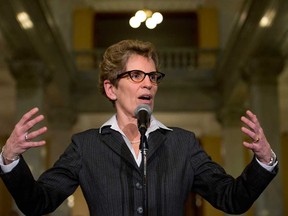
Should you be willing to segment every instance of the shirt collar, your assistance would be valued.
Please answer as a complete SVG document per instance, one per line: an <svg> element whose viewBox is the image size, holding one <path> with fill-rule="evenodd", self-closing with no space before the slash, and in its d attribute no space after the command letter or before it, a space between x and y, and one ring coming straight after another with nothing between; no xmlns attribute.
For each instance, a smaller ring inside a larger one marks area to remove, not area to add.
<svg viewBox="0 0 288 216"><path fill-rule="evenodd" d="M160 128L167 130L173 131L171 130L173 129L169 128L156 119L152 114L151 116L149 129L148 127L146 134L148 134ZM117 118L115 113L112 117L101 126L99 132L101 133L103 127L110 126L111 129L118 131L123 135L124 135L122 131L119 127L117 122Z"/></svg>

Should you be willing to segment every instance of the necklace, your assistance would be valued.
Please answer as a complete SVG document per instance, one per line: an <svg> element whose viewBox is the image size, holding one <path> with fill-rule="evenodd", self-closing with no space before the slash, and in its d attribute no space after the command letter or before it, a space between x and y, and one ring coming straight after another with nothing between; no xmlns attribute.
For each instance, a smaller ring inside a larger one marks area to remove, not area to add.
<svg viewBox="0 0 288 216"><path fill-rule="evenodd" d="M135 144L140 142L140 140L136 140L138 141L130 141L131 144Z"/></svg>

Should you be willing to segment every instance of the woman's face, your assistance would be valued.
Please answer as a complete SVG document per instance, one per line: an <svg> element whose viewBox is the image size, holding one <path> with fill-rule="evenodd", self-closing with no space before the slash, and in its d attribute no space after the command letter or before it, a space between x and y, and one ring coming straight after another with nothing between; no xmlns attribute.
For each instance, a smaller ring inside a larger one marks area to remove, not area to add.
<svg viewBox="0 0 288 216"><path fill-rule="evenodd" d="M148 75L146 75L143 81L139 82L135 82L128 76L119 79L118 87L113 87L116 98L115 104L116 110L118 115L134 116L134 112L137 107L141 104L146 104L150 106L151 110L153 110L154 104L154 99L158 88L157 84L151 82ZM140 70L144 72L149 73L156 70L155 64L152 59L147 58L140 55L135 54L130 57L126 65L126 71L136 70Z"/></svg>

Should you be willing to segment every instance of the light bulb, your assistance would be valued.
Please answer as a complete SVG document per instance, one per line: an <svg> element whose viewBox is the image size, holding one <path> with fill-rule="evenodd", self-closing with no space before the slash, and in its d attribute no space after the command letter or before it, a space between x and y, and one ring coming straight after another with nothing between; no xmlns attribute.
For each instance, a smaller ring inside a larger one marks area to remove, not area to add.
<svg viewBox="0 0 288 216"><path fill-rule="evenodd" d="M152 18L148 18L145 23L147 28L152 29L154 29L155 28L157 24Z"/></svg>
<svg viewBox="0 0 288 216"><path fill-rule="evenodd" d="M163 17L161 13L157 12L155 12L154 14L153 12L152 19L155 20L156 23L159 24L163 21Z"/></svg>
<svg viewBox="0 0 288 216"><path fill-rule="evenodd" d="M141 22L145 21L147 17L146 18L146 14L145 11L141 10L138 10L135 14L135 16L137 19L138 20Z"/></svg>
<svg viewBox="0 0 288 216"><path fill-rule="evenodd" d="M129 23L132 28L137 28L141 25L141 21L140 23L139 20L134 16L130 18Z"/></svg>

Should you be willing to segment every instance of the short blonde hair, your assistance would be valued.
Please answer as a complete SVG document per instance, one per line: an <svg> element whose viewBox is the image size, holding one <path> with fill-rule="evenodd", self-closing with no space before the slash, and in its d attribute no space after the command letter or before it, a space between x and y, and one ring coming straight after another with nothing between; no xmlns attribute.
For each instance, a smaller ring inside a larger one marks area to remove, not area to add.
<svg viewBox="0 0 288 216"><path fill-rule="evenodd" d="M118 84L117 75L125 71L128 60L131 56L135 54L143 56L149 58L153 60L157 71L159 68L158 56L155 49L154 45L150 42L146 42L138 40L123 40L107 48L103 56L102 62L100 64L99 82L98 85L100 93L106 96L104 86L104 81L109 80L116 88Z"/></svg>

